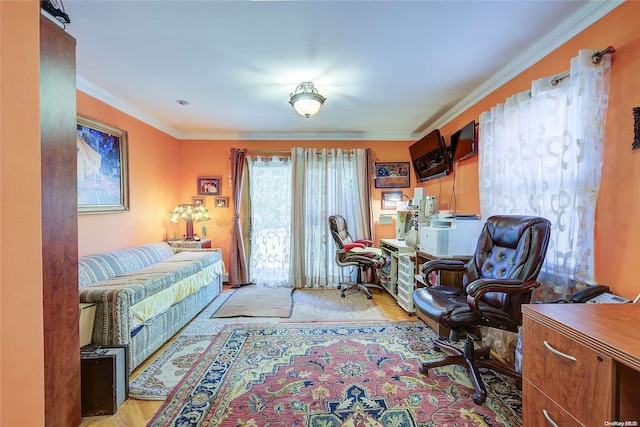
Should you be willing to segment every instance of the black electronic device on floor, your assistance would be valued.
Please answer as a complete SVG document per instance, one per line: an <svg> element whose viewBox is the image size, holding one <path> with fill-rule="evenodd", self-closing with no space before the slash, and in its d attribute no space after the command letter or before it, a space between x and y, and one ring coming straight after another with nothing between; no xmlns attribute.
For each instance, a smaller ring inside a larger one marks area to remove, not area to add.
<svg viewBox="0 0 640 427"><path fill-rule="evenodd" d="M127 352L127 346L111 346L109 347L82 347L81 352L81 398L82 416L114 415L118 408L128 397L128 386L129 382Z"/></svg>

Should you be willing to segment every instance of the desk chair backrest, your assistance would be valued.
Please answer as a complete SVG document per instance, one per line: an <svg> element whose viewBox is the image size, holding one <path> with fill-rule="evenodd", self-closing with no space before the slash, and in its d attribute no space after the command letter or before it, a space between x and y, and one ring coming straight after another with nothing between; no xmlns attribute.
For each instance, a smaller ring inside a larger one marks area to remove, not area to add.
<svg viewBox="0 0 640 427"><path fill-rule="evenodd" d="M478 239L476 251L472 259L467 263L463 281L464 288L476 279L516 279L524 282L537 279L545 257L550 235L550 222L544 218L529 216L500 215L489 217ZM531 292L518 294L507 294L500 292L488 292L482 297L483 301L497 309L507 312L516 320L517 324L521 324L521 317L520 306L530 302Z"/></svg>
<svg viewBox="0 0 640 427"><path fill-rule="evenodd" d="M329 225L332 236L335 242L339 249L344 249L344 245L348 243L352 243L353 240L347 229L346 221L343 216L338 215L334 215L329 217Z"/></svg>

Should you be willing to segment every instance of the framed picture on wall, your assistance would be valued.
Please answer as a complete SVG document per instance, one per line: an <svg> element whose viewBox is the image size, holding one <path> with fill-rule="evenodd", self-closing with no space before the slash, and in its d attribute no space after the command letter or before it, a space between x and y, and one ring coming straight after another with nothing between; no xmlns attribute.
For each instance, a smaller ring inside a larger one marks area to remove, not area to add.
<svg viewBox="0 0 640 427"><path fill-rule="evenodd" d="M391 209L395 210L397 206L397 202L402 201L403 195L402 191L382 191L381 206L383 210Z"/></svg>
<svg viewBox="0 0 640 427"><path fill-rule="evenodd" d="M375 185L376 188L406 188L410 187L410 162L386 162L384 163L375 163L376 172Z"/></svg>
<svg viewBox="0 0 640 427"><path fill-rule="evenodd" d="M127 146L127 132L123 130L87 117L77 116L77 152L78 214L89 214L129 211L128 159Z"/></svg>
<svg viewBox="0 0 640 427"><path fill-rule="evenodd" d="M228 207L229 203L229 198L227 197L216 197L215 200L215 207L226 208Z"/></svg>
<svg viewBox="0 0 640 427"><path fill-rule="evenodd" d="M200 205L202 206L206 206L206 197L202 196L192 196L192 204L196 206Z"/></svg>
<svg viewBox="0 0 640 427"><path fill-rule="evenodd" d="M197 180L198 191L198 195L221 195L221 177L198 177Z"/></svg>

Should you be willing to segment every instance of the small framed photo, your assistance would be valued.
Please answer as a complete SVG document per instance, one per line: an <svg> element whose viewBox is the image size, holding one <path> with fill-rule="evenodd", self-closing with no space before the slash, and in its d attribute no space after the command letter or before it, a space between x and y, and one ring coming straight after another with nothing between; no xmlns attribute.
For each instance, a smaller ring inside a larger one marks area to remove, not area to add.
<svg viewBox="0 0 640 427"><path fill-rule="evenodd" d="M410 166L409 162L387 162L385 163L375 163L376 172L375 185L376 188L406 188L410 187Z"/></svg>
<svg viewBox="0 0 640 427"><path fill-rule="evenodd" d="M391 209L395 210L397 206L397 202L402 201L403 193L400 191L389 191L387 192L383 191L382 194L381 204L383 210Z"/></svg>
<svg viewBox="0 0 640 427"><path fill-rule="evenodd" d="M192 196L191 201L192 199L192 204L195 206L201 205L202 206L206 206L206 197L202 196Z"/></svg>
<svg viewBox="0 0 640 427"><path fill-rule="evenodd" d="M221 195L221 177L198 177L197 180L198 191L198 195Z"/></svg>
<svg viewBox="0 0 640 427"><path fill-rule="evenodd" d="M229 198L227 197L216 197L215 200L215 207L220 208L227 208L229 204Z"/></svg>

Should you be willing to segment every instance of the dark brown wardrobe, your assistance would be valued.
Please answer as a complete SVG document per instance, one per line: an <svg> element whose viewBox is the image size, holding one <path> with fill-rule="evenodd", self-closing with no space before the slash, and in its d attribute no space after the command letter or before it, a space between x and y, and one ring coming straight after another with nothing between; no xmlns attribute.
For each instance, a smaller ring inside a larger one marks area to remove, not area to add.
<svg viewBox="0 0 640 427"><path fill-rule="evenodd" d="M42 247L45 398L45 426L50 427L65 427L78 426L81 420L80 395L80 356L79 347L78 262L76 152L76 79L75 60L76 40L50 20L40 16L40 99Z"/></svg>

